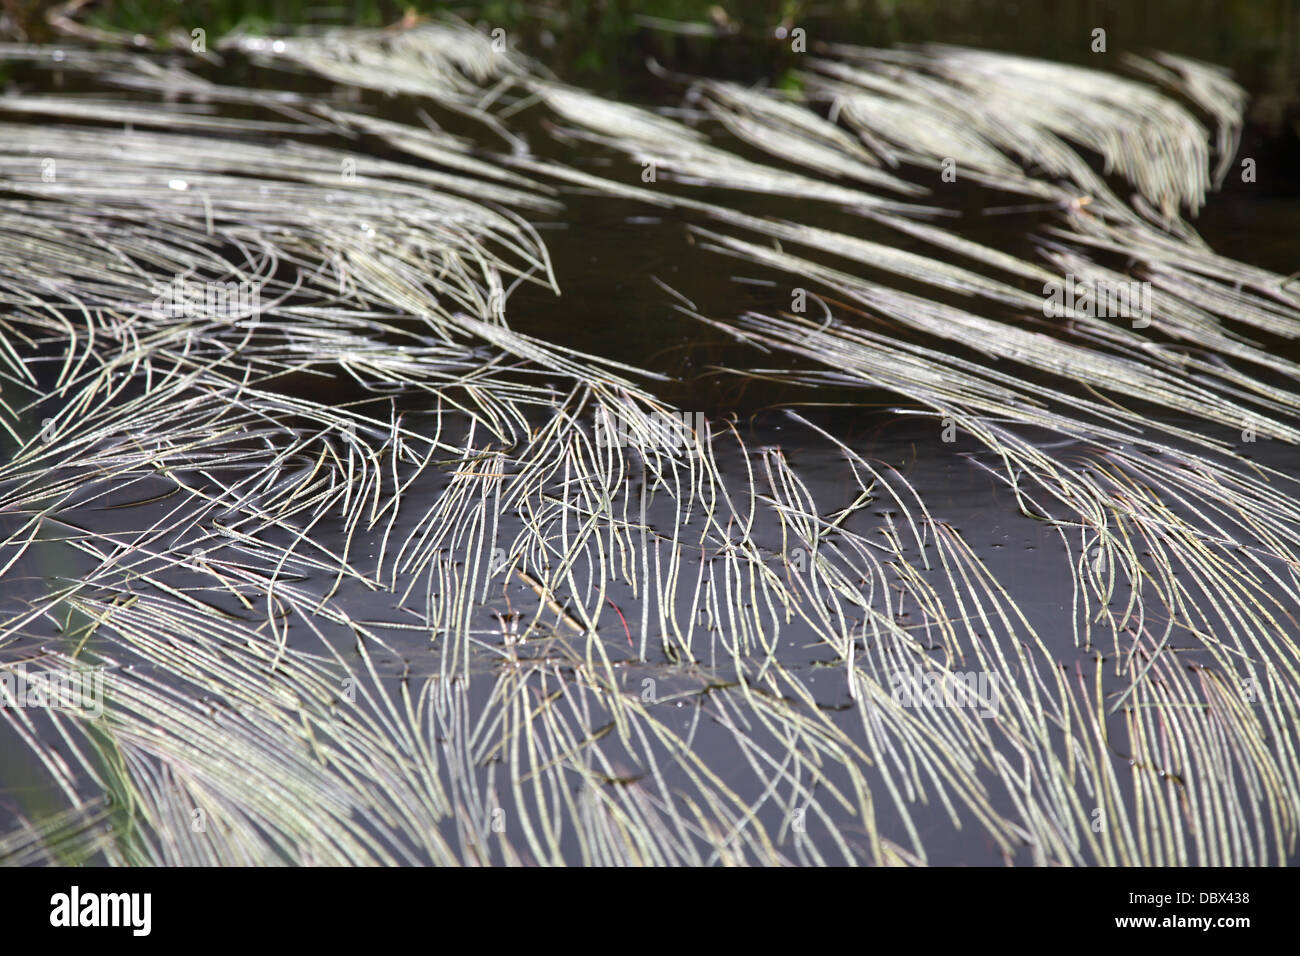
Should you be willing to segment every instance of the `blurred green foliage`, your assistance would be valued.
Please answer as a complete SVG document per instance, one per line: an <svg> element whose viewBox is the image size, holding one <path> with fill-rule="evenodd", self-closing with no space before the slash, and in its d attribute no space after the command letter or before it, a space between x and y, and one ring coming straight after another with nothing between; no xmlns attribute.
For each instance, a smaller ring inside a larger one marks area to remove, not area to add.
<svg viewBox="0 0 1300 956"><path fill-rule="evenodd" d="M620 87L651 55L670 68L723 74L775 76L785 87L797 81L790 41L778 39L779 27L803 26L811 51L818 41L873 44L934 40L977 45L1067 61L1089 62L1091 30L1106 28L1112 51L1165 49L1233 67L1252 88L1292 89L1300 68L1300 0L836 0L372 0L94 0L78 17L91 25L161 38L202 26L210 38L233 30L268 31L311 25L381 26L398 22L410 9L422 15L453 14L471 22L507 27L520 49L543 60L571 81ZM57 4L52 0L0 0L6 14L30 40L50 40L44 13ZM673 31L663 21L691 26Z"/></svg>

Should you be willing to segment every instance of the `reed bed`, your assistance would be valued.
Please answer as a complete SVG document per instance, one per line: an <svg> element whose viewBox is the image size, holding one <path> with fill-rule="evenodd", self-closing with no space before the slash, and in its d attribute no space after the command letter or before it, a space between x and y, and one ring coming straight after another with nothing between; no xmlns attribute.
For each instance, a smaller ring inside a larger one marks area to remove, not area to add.
<svg viewBox="0 0 1300 956"><path fill-rule="evenodd" d="M269 98L139 56L81 63L127 95L12 97L0 146L0 418L13 451L0 469L0 665L103 675L102 714L0 707L5 727L40 767L42 804L19 807L0 843L4 863L291 864L915 865L960 861L975 842L1006 862L1039 865L1266 865L1293 860L1300 819L1299 516L1293 476L1248 460L1226 436L1248 427L1265 441L1300 441L1296 367L1271 345L1294 337L1300 304L1288 278L1214 254L1188 224L1239 134L1241 100L1231 80L1203 65L1163 55L1135 66L1165 90L1105 74L964 49L826 50L797 98L705 79L688 84L694 123L559 84L528 58L457 22L224 40L223 53L419 102L421 126L306 93ZM774 308L707 315L683 288L671 300L702 329L743 342L754 363L726 371L745 380L891 397L895 415L962 432L962 464L1006 486L1008 518L1039 522L1053 534L1071 609L1047 631L1022 593L907 475L802 411L786 408L782 444L753 445L734 421L687 419L655 393L664 376L523 332L511 300L525 283L557 294L563 284L535 220L563 214L574 188L679 214L697 254L742 261L776 287L813 290L821 314ZM931 222L935 171L951 157L991 192L1034 196L1054 210L1033 261ZM1066 272L1100 283L1140 277L1153 285L1148 326L1067 309L1045 317L1041 287ZM695 186L842 206L874 238L744 211L689 195ZM554 136L623 158L602 176L545 158L510 123L528 109L551 118ZM174 285L246 286L257 304L242 311L165 298ZM819 448L847 492L831 503L785 444ZM944 704L972 672L997 691L973 707ZM923 673L930 694L900 700L898 680ZM1093 174L1081 149L1105 156L1113 176ZM452 135L438 122L452 115L478 132ZM919 241L935 255L900 249L881 236ZM254 108L237 118L199 103ZM1218 124L1214 144L1193 109ZM402 159L374 159L369 140Z"/></svg>

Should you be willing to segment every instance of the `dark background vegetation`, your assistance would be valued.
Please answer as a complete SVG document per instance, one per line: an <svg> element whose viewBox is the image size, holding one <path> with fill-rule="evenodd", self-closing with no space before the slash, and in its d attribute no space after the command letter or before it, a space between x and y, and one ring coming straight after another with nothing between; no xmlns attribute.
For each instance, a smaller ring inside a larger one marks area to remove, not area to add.
<svg viewBox="0 0 1300 956"><path fill-rule="evenodd" d="M792 63L789 45L774 36L777 26L800 26L807 30L810 45L820 41L872 44L937 40L1022 52L1057 60L1079 61L1092 55L1087 41L1093 28L1105 27L1114 50L1164 49L1233 67L1247 88L1293 98L1300 66L1300 0L926 0L840 0L834 3L793 0L488 0L441 4L432 0L92 0L77 16L82 22L161 39L202 26L210 37L238 28L255 31L312 24L386 25L398 21L410 10L423 14L446 12L512 30L521 48L565 70L566 80L608 87L638 73L646 54L682 67L710 63L713 73L765 70ZM60 5L46 0L0 0L11 28L29 40L49 39L46 12ZM693 24L702 35L676 34L655 28L654 19Z"/></svg>

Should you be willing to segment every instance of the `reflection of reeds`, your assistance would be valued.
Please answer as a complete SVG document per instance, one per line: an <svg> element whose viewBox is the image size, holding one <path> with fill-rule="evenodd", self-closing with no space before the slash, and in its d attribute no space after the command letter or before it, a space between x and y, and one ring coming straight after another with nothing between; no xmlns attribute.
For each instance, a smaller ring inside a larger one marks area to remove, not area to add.
<svg viewBox="0 0 1300 956"><path fill-rule="evenodd" d="M935 833L982 832L1006 859L1043 864L1272 864L1292 857L1300 814L1298 627L1300 512L1289 476L1246 462L1210 426L1297 441L1297 371L1262 336L1294 338L1300 303L1283 277L1214 255L1178 216L1201 205L1209 178L1210 137L1176 101L1134 81L968 50L836 51L813 65L806 101L702 81L710 125L696 127L552 83L530 62L457 24L402 30L229 40L222 48L354 86L409 93L504 137L515 153L492 157L469 138L381 119L295 93L269 104L275 125L205 111L81 97L27 97L1 106L66 122L7 126L0 144L3 425L18 449L0 469L0 512L9 516L0 572L13 576L55 550L76 570L4 609L4 653L107 664L105 717L0 710L35 754L67 809L25 819L0 841L5 862L222 863L927 863ZM831 507L778 447L751 449L725 420L687 429L651 388L659 376L524 334L509 324L511 294L521 282L557 289L562 281L527 214L562 211L565 185L680 208L698 245L824 294L816 314L694 316L765 353L748 377L893 393L909 415L949 421L981 449L967 458L1006 485L1018 510L1058 533L1072 594L1073 660L1029 619L1015 591L904 475L793 411L788 426L839 457L850 496ZM921 221L917 180L953 157L975 181L1050 201L1061 217L1038 263ZM834 202L940 252L932 257L841 232L742 213L683 195L696 184ZM532 107L565 121L559 132L659 166L674 188L597 176L527 155L509 115ZM1149 329L1075 313L1045 319L1039 287L1063 273L1120 282L1114 252L1154 288ZM1163 56L1138 68L1215 119L1221 174L1239 128L1237 88L1202 65ZM98 62L74 52L69 62L126 89L181 92L247 108L259 95L117 55ZM161 315L149 308L155 286L177 278L254 284L260 309L252 316ZM981 709L899 701L897 675L923 672L945 686L977 672L998 694ZM379 138L407 162L302 142L323 132ZM1141 196L1124 204L1069 143L1100 151ZM714 139L730 133L773 163L746 160ZM150 131L66 125L108 119ZM618 442L598 439L600 421L618 422ZM340 377L356 387L344 401L328 395Z"/></svg>

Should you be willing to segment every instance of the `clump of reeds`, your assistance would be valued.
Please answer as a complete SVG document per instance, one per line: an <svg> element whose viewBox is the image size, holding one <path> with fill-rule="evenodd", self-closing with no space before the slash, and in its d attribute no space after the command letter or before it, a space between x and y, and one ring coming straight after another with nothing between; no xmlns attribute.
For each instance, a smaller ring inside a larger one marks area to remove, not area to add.
<svg viewBox="0 0 1300 956"><path fill-rule="evenodd" d="M1135 80L965 49L827 50L797 98L704 80L696 125L558 84L523 56L458 23L397 30L229 38L221 49L351 86L406 95L479 124L487 144L300 94L274 99L260 120L187 102L257 106L261 96L135 57L84 62L129 96L10 98L0 151L0 371L11 456L0 469L0 575L29 583L3 602L0 668L103 669L103 714L0 708L6 727L35 753L59 807L22 809L0 845L5 862L216 863L929 863L941 839L978 832L1007 860L1044 864L1256 864L1290 859L1300 818L1298 586L1300 519L1292 477L1245 461L1221 436L1243 426L1280 442L1300 440L1295 366L1270 351L1267 336L1294 337L1300 303L1286 278L1215 255L1180 217L1205 202L1212 145L1193 108L1216 121L1220 175L1239 129L1240 96L1227 77L1177 57L1136 64L1187 105ZM563 285L529 216L561 214L571 186L679 210L698 249L820 291L821 311L706 316L679 292L683 310L755 349L745 377L894 395L902 413L954 424L979 447L967 460L1007 486L1009 511L1045 522L1060 538L1073 658L1029 620L1017 582L1002 579L903 473L792 409L787 427L839 457L850 500L829 508L779 446L752 448L726 420L686 422L654 393L658 375L526 335L511 324L510 298L520 284ZM935 171L952 158L980 184L1049 202L1059 215L1034 262L930 224ZM741 212L687 195L695 185L823 201L928 245L930 256L845 232ZM1068 271L1096 281L1128 279L1109 252L1155 288L1149 325L1138 327L1069 308L1049 321L1037 289ZM508 119L531 107L562 121L555 134L631 158L630 175L601 177L532 155ZM970 671L986 676L998 698L953 708L943 698ZM398 162L318 142L320 136L376 137L406 157ZM897 676L924 670L942 694L900 701ZM244 289L221 310L168 288ZM1110 182L1090 170L1080 146L1110 161ZM765 153L770 163L742 158L729 136ZM634 175L643 163L673 186Z"/></svg>

